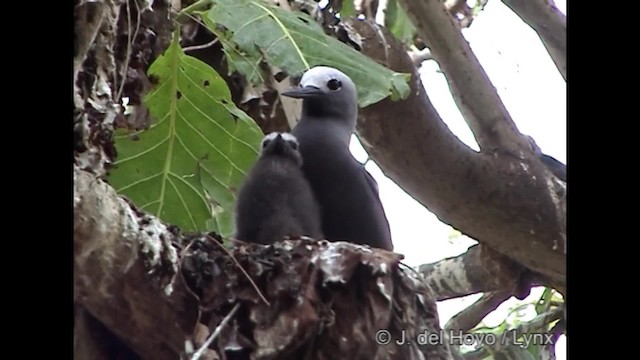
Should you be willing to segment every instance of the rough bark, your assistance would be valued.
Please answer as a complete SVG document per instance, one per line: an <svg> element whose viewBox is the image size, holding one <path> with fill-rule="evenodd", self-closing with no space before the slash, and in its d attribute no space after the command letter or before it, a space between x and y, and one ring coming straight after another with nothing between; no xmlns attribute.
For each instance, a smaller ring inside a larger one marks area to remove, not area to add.
<svg viewBox="0 0 640 360"><path fill-rule="evenodd" d="M213 330L234 304L241 304L237 315L211 346L221 354L233 352L242 359L271 359L300 358L307 353L318 359L348 358L363 359L451 359L450 351L444 340L432 344L401 346L393 342L383 345L376 342L377 330L387 329L392 339L401 339L403 329L408 339L424 331L437 334L441 330L435 301L430 290L414 272L402 270L399 255L381 250L374 250L347 243L303 240L282 242L270 246L238 245L230 253L238 262L231 261L229 253L205 234L182 235L153 217L137 211L134 206L118 196L110 186L77 166L74 171L74 203L75 301L86 309L144 359L175 359L184 349L185 340L193 341L198 321ZM266 296L269 306L257 295L257 290ZM240 267L245 271L258 287L254 287Z"/></svg>
<svg viewBox="0 0 640 360"><path fill-rule="evenodd" d="M525 269L504 256L492 252L489 248L475 245L462 255L445 259L433 264L424 264L419 267L419 271L427 280L433 290L438 301L465 296L481 292L507 291L510 295L519 291L519 280Z"/></svg>
<svg viewBox="0 0 640 360"><path fill-rule="evenodd" d="M502 0L504 4L508 6L514 12L537 33L561 75L566 80L566 16L558 10L552 0Z"/></svg>
<svg viewBox="0 0 640 360"><path fill-rule="evenodd" d="M75 10L76 21L75 28L74 81L74 103L75 107L74 132L74 145L76 152L74 159L76 164L97 174L105 174L107 170L106 166L115 156L115 150L109 138L115 119L121 112L120 107L113 102L115 91L112 87L116 71L113 49L117 32L117 26L123 1L109 1L87 2L77 4Z"/></svg>
<svg viewBox="0 0 640 360"><path fill-rule="evenodd" d="M80 306L76 306L74 314L74 359L83 360L107 360L118 359L137 360L141 358L134 353L120 340L111 333L106 327Z"/></svg>
<svg viewBox="0 0 640 360"><path fill-rule="evenodd" d="M89 173L76 167L74 171L74 299L121 339L128 346L144 358L175 360L184 345L185 335L192 332L198 316L198 305L196 299L185 288L181 278L178 274L178 253L173 242L179 240L174 233L158 220L139 213L127 202L118 196L110 186Z"/></svg>
<svg viewBox="0 0 640 360"><path fill-rule="evenodd" d="M359 21L351 24L363 38L362 52L395 70L412 74L410 83L411 95L403 101L384 100L362 110L359 117L358 132L366 149L386 175L446 223L517 262L547 277L546 284L564 285L566 276L565 235L565 183L557 179L535 155L522 159L502 153L477 153L461 142L446 126L429 100L420 80L418 71L403 46L384 30L369 22Z"/></svg>

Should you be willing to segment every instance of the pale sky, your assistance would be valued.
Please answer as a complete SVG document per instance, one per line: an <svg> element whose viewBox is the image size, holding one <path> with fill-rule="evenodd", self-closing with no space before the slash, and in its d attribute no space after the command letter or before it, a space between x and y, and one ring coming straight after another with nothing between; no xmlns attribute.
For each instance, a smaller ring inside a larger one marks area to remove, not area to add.
<svg viewBox="0 0 640 360"><path fill-rule="evenodd" d="M476 18L469 29L464 29L463 33L488 75L519 129L523 134L532 136L543 151L566 164L566 84L534 31L500 1L489 1L483 12ZM368 162L367 169L379 183L381 199L390 223L395 251L405 255L405 263L411 266L434 262L464 253L474 241L465 237L449 240L452 229L412 198L383 174L375 162ZM453 100L445 79L433 61L426 61L421 68L422 81L433 104L451 131L470 147L478 149L473 136ZM438 304L442 326L454 315L478 299L477 294L465 298L448 300ZM495 326L502 322L511 307L520 302L512 298L483 320L488 326ZM351 149L357 159L364 162L368 156L354 136ZM566 343L563 335L556 346L557 360L566 360ZM542 288L534 289L527 301L541 297ZM566 14L566 0L556 1L557 8Z"/></svg>

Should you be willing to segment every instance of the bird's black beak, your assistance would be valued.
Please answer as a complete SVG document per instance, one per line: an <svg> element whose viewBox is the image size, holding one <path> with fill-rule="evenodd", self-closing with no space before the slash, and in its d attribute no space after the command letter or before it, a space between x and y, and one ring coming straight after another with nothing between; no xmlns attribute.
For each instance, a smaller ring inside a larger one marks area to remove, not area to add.
<svg viewBox="0 0 640 360"><path fill-rule="evenodd" d="M286 142L279 133L274 140L269 144L273 151L277 153L282 153L286 147Z"/></svg>
<svg viewBox="0 0 640 360"><path fill-rule="evenodd" d="M281 93L281 95L293 98L303 98L316 97L324 94L322 90L316 87L312 86L307 86L297 89L291 90Z"/></svg>
<svg viewBox="0 0 640 360"><path fill-rule="evenodd" d="M282 151L282 150L284 147L285 141L279 133L271 142L267 147L271 148L277 151Z"/></svg>

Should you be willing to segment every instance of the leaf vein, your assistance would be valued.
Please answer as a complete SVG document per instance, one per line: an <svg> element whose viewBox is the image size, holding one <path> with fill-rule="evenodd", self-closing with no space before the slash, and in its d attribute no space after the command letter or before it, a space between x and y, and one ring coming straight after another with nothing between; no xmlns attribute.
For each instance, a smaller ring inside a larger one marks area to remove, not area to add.
<svg viewBox="0 0 640 360"><path fill-rule="evenodd" d="M186 144L182 141L181 137L176 135L176 137L178 141L189 155L199 164L200 160L187 148ZM202 166L201 167L211 178L224 187L226 187L225 183L220 180L209 171L206 167Z"/></svg>
<svg viewBox="0 0 640 360"><path fill-rule="evenodd" d="M177 112L183 118L185 123L212 148L222 157L229 162L232 166L236 168L243 174L245 174L227 155L212 143L211 143L207 137L203 134L186 119L178 109Z"/></svg>
<svg viewBox="0 0 640 360"><path fill-rule="evenodd" d="M306 69L311 69L303 54L294 40L288 30L280 20L271 10L264 6L254 1L253 3L264 11L276 22L283 32L291 41L297 54L300 58L304 65Z"/></svg>
<svg viewBox="0 0 640 360"><path fill-rule="evenodd" d="M217 122L211 118L208 114L205 113L195 104L186 96L183 93L183 97L187 100L187 102L204 117L232 138L238 142L243 144L247 146L248 148L253 149L253 147L245 141L237 137L232 134L225 128ZM185 78L186 78L199 89L208 97L214 102L220 105L224 106L224 104L219 100L215 98L210 94L199 87L197 83L192 79L188 75L184 74ZM225 99L229 101L229 99Z"/></svg>
<svg viewBox="0 0 640 360"><path fill-rule="evenodd" d="M133 160L142 156L143 156L148 153L151 152L169 140L170 136L169 134L168 136L153 146L136 154L129 156L129 157L117 160L114 164L115 165L121 164L128 161Z"/></svg>
<svg viewBox="0 0 640 360"><path fill-rule="evenodd" d="M208 209L210 208L210 205L206 198L202 195L203 194L197 190L192 184L185 180L181 177L174 173L170 174L175 177L180 181L183 183L193 191Z"/></svg>
<svg viewBox="0 0 640 360"><path fill-rule="evenodd" d="M117 193L121 193L123 191L141 183L148 181L152 179L161 175L162 175L162 172L157 172L159 173L154 174L142 179L140 179L122 187L116 190Z"/></svg>
<svg viewBox="0 0 640 360"><path fill-rule="evenodd" d="M198 228L196 224L192 214L180 192L170 177L166 178L170 184L173 188L176 193L177 196L185 210L195 230ZM175 177L175 174L171 173L169 174Z"/></svg>

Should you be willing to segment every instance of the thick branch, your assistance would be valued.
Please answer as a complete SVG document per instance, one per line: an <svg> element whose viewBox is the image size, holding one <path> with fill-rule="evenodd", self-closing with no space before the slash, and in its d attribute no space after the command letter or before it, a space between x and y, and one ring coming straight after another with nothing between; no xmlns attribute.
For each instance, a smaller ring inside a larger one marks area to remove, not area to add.
<svg viewBox="0 0 640 360"><path fill-rule="evenodd" d="M465 119L469 125L481 149L490 151L501 150L522 158L529 150L527 139L520 133L497 93L489 78L441 0L398 0L416 28L418 33L427 44L434 58L439 64L445 74L454 97Z"/></svg>
<svg viewBox="0 0 640 360"><path fill-rule="evenodd" d="M510 298L510 292L506 291L499 291L497 292L484 294L479 300L450 319L445 326L446 331L447 330L461 331L465 333L474 328L478 324L490 313L506 300Z"/></svg>
<svg viewBox="0 0 640 360"><path fill-rule="evenodd" d="M565 184L557 179L536 157L522 161L507 155L477 153L462 143L446 126L430 102L420 80L419 73L402 45L385 31L378 31L371 22L359 21L351 24L363 37L363 52L396 71L411 73L411 95L404 101L385 100L361 110L359 120L358 131L368 152L382 168L385 174L446 223L504 255L560 284L565 282ZM387 37L383 42L379 37L381 33ZM383 43L390 45L385 50Z"/></svg>
<svg viewBox="0 0 640 360"><path fill-rule="evenodd" d="M421 50L416 49L409 52L409 54L416 67L421 67L421 66L424 61L430 60L434 59L429 49L425 48Z"/></svg>
<svg viewBox="0 0 640 360"><path fill-rule="evenodd" d="M502 0L504 4L508 6L514 12L537 33L563 78L566 80L566 16L559 11L552 0Z"/></svg>
<svg viewBox="0 0 640 360"><path fill-rule="evenodd" d="M434 264L421 265L419 271L427 280L433 290L438 301L459 297L482 292L507 291L510 295L516 290L522 269L519 265L504 257L494 256L489 259L483 253L483 247L475 245L462 255L455 257L444 259Z"/></svg>
<svg viewBox="0 0 640 360"><path fill-rule="evenodd" d="M74 201L75 299L128 346L146 359L176 359L188 340L193 341L197 321L213 330L235 305L240 304L240 310L211 346L221 352L236 348L251 353L253 359L303 358L304 354L316 354L316 358L335 358L337 354L347 357L399 359L452 359L447 342L401 346L392 341L403 336L414 337L424 330L437 335L441 330L435 301L429 288L414 273L401 270L399 255L381 250L373 250L349 243L334 243L300 240L277 243L270 246L254 245L237 245L231 252L238 262L230 261L228 251L205 235L191 234L188 241L153 217L139 213L107 184L76 167ZM382 328L388 330L390 343L381 345L375 333ZM258 296L247 274L271 302L267 306ZM189 242L179 254L173 247Z"/></svg>
<svg viewBox="0 0 640 360"><path fill-rule="evenodd" d="M176 360L183 346L186 334L190 334L197 320L197 300L187 291L177 273L177 253L171 244L172 233L156 220L137 214L126 201L120 198L110 186L92 175L75 167L74 172L74 251L75 255L74 270L74 299L112 331L133 350L145 358Z"/></svg>

